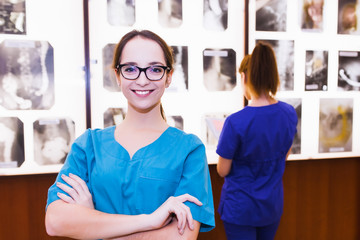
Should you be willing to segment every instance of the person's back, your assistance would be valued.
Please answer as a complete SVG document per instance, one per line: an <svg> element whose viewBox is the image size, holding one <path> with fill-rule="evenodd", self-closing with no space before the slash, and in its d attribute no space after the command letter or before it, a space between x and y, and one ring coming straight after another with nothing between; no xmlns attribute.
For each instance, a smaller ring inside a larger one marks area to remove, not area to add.
<svg viewBox="0 0 360 240"><path fill-rule="evenodd" d="M219 210L222 214L227 216L225 221L236 222L242 225L246 225L250 222L257 225L266 225L281 217L282 211L282 197L283 193L282 184L282 177L285 167L285 160L293 139L293 131L297 121L296 114L293 108L287 104L280 101L271 105L260 107L255 107L247 106L242 110L228 117L225 124L229 126L237 136L223 138L219 144L221 146L232 144L234 138L238 139L239 143L235 143L240 146L236 151L233 157L226 154L232 150L224 148L219 148L218 153L220 156L233 160L231 169L228 175L226 176L222 194L222 199L229 195L234 195L226 201L230 208L224 207L221 204ZM238 212L242 212L239 216Z"/></svg>
<svg viewBox="0 0 360 240"><path fill-rule="evenodd" d="M226 120L218 143L217 152L219 156L219 162L217 167L219 174L225 178L220 201L219 212L224 224L228 239L273 239L279 223L283 207L283 195L282 178L285 167L285 161L289 153L296 130L297 116L293 107L285 102L278 101L274 98L279 84L279 80L275 56L270 46L259 42L251 55L251 60L246 60L249 66L242 72L243 67L241 64L240 69L245 97L249 100L249 105L243 109L229 116Z"/></svg>

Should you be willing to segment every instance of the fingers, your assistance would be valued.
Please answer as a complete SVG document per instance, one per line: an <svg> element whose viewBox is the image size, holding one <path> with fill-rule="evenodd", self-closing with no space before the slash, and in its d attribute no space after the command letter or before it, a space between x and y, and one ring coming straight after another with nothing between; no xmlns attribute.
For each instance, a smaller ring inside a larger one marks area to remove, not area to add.
<svg viewBox="0 0 360 240"><path fill-rule="evenodd" d="M70 176L67 176L63 174L61 176L62 179L78 192L81 191L83 191L83 189L80 183L76 177L78 176L71 174L68 175Z"/></svg>
<svg viewBox="0 0 360 240"><path fill-rule="evenodd" d="M79 177L78 176L71 173L69 175L70 180L71 179L72 179L81 187L82 191L87 192L85 193L89 193L89 191L87 185L84 180Z"/></svg>
<svg viewBox="0 0 360 240"><path fill-rule="evenodd" d="M177 225L180 234L183 234L185 230L186 224L188 218L192 219L192 216L190 210L186 205L183 204L179 206L181 209L176 214L178 221L178 227Z"/></svg>
<svg viewBox="0 0 360 240"><path fill-rule="evenodd" d="M202 206L202 203L195 197L188 194L185 194L181 195L175 198L178 198L181 202L185 202L187 201L192 202L198 205L198 206Z"/></svg>
<svg viewBox="0 0 360 240"><path fill-rule="evenodd" d="M60 182L57 182L56 185L65 192L70 196L63 197L65 196L62 195L58 195L61 199L65 201L65 202L78 204L93 209L94 207L91 194L86 183L79 177L75 175L70 173L69 176L63 175L65 174L61 175L61 178L68 184L64 184ZM68 199L71 198L72 200Z"/></svg>
<svg viewBox="0 0 360 240"><path fill-rule="evenodd" d="M58 194L57 192L57 196L64 201L68 203L75 203L75 201L70 197L65 194L59 192Z"/></svg>
<svg viewBox="0 0 360 240"><path fill-rule="evenodd" d="M75 180L70 177L63 174L61 177L65 182L71 186L70 188L67 184L63 184L59 182L57 184L58 187L67 193L68 193L76 202L80 193L81 195L82 189L82 188L80 184Z"/></svg>
<svg viewBox="0 0 360 240"><path fill-rule="evenodd" d="M200 206L203 204L196 198L188 194L184 194L176 197L171 197L168 199L170 208L169 209L169 213L173 213L176 215L178 222L177 226L180 234L183 234L186 226L188 223L189 229L193 230L194 228L194 221L189 207L183 203L187 201L192 202Z"/></svg>
<svg viewBox="0 0 360 240"><path fill-rule="evenodd" d="M183 218L181 220L181 229L184 230L186 225L186 221L188 223L189 229L193 230L194 228L194 221L191 213L190 208L185 205L183 205L183 210L185 213L184 215L183 213ZM184 194L177 197L181 202L185 202L187 201L192 202L198 205L198 206L202 206L202 203L195 197L188 194ZM185 225L182 225L183 224Z"/></svg>

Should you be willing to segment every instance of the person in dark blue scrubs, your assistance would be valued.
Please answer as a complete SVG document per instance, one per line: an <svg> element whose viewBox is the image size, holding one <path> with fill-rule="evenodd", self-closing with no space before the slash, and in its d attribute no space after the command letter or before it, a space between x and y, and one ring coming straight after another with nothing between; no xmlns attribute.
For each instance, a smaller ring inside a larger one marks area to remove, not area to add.
<svg viewBox="0 0 360 240"><path fill-rule="evenodd" d="M222 219L228 239L264 240L273 239L279 224L283 209L283 193L282 178L285 167L285 161L290 151L296 131L297 117L295 110L291 105L275 99L275 95L279 85L279 78L275 56L271 46L260 42L255 47L251 55L244 58L239 69L245 97L249 100L249 104L241 110L230 115L225 121L219 140L216 152L219 156L217 170L220 176L225 177L225 181L223 186L218 210Z"/></svg>

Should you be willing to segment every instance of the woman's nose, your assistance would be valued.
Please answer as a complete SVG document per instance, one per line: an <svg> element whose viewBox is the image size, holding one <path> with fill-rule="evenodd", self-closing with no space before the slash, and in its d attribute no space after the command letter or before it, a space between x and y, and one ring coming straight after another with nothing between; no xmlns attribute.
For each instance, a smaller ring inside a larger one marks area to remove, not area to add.
<svg viewBox="0 0 360 240"><path fill-rule="evenodd" d="M150 82L150 81L147 77L145 73L145 71L143 72L141 72L138 78L135 80L136 84L143 86L149 84Z"/></svg>

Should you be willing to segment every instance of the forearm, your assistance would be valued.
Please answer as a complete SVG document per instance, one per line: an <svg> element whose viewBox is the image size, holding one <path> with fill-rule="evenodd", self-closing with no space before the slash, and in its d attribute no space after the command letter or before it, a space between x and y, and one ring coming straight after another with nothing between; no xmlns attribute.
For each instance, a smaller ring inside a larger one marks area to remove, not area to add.
<svg viewBox="0 0 360 240"><path fill-rule="evenodd" d="M217 167L217 171L220 177L226 177L230 172L232 164L232 160L231 159L227 159L220 156L219 157Z"/></svg>
<svg viewBox="0 0 360 240"><path fill-rule="evenodd" d="M160 229L152 230L150 231L140 232L123 237L111 239L112 240L163 240L167 239L178 240L184 240L186 239L191 240L195 240L197 239L200 227L200 223L196 221L195 222L194 226L194 230L190 230L187 226L185 229L184 233L181 235L178 230L177 226L177 222L175 219L173 222L164 227Z"/></svg>
<svg viewBox="0 0 360 240"><path fill-rule="evenodd" d="M109 214L77 205L65 203L61 199L50 204L47 209L45 222L47 233L52 236L64 236L79 239L88 239L111 238L128 235L137 232L152 230L151 221L149 221L149 215L136 215L132 216L115 214Z"/></svg>

